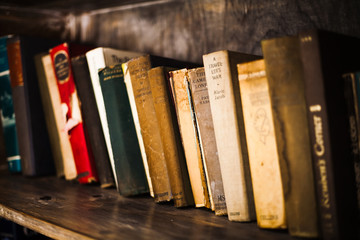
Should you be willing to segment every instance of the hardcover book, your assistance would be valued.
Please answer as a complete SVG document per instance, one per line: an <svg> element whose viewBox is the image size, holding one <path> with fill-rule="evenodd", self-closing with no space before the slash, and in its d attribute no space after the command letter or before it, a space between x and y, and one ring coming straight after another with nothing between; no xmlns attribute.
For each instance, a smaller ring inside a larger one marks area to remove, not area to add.
<svg viewBox="0 0 360 240"><path fill-rule="evenodd" d="M49 51L53 66L60 95L62 115L65 126L65 132L67 132L70 141L78 176L79 183L86 183L97 182L98 179L90 146L88 146L85 134L85 131L80 108L80 103L78 97L71 66L70 58L76 54L77 48L82 50L83 46L73 45L68 45L67 43L63 43L52 48ZM84 51L86 51L85 47Z"/></svg>
<svg viewBox="0 0 360 240"><path fill-rule="evenodd" d="M312 30L299 33L301 56L304 72L306 102L312 149L313 165L315 172L317 198L318 202L320 227L323 239L350 239L359 238L358 228L359 224L354 171L354 162L352 152L352 144L350 140L350 129L344 94L344 82L341 75L350 72L357 71L359 66L357 57L360 53L360 39L324 31L316 30Z"/></svg>
<svg viewBox="0 0 360 240"><path fill-rule="evenodd" d="M187 73L187 77L190 84L191 96L192 99L199 137L200 147L206 174L210 200L212 209L216 215L227 215L225 196L224 192L219 160L218 156L211 111L210 107L208 90L207 87L207 83L205 75L205 69L201 67L199 68L189 69Z"/></svg>
<svg viewBox="0 0 360 240"><path fill-rule="evenodd" d="M10 36L5 36L0 38L0 100L1 116L1 120L3 131L4 141L6 154L6 158L8 163L8 168L10 172L21 172L21 160L18 141L16 125L15 123L16 119L14 111L13 103L13 99L10 82L10 76L8 60L7 49L7 41Z"/></svg>
<svg viewBox="0 0 360 240"><path fill-rule="evenodd" d="M128 98L121 63L113 67L107 67L99 71L99 76L100 84L104 99L105 109L107 114L107 118L111 142L114 156L115 170L116 170L118 190L121 195L128 196L149 192L148 185L141 155L131 111L130 104Z"/></svg>
<svg viewBox="0 0 360 240"><path fill-rule="evenodd" d="M240 93L242 103L245 129L249 157L249 161L252 180L257 221L259 227L264 228L282 229L286 228L286 222L284 196L283 192L278 155L276 143L270 98L268 90L268 85L266 77L264 59L254 61L237 65Z"/></svg>
<svg viewBox="0 0 360 240"><path fill-rule="evenodd" d="M177 207L183 207L195 204L194 203L190 182L183 149L181 143L180 134L177 122L175 108L171 100L170 89L168 82L169 75L168 77L169 68L163 67L155 67L148 71L148 76L157 120L159 127L161 138L161 142L162 144L169 176L174 205Z"/></svg>
<svg viewBox="0 0 360 240"><path fill-rule="evenodd" d="M84 123L87 131L89 141L92 151L100 183L102 188L110 187L115 185L114 179L107 150L103 132L97 107L89 70L87 61L85 55L81 55L71 59L71 63L75 84L77 88L77 91L81 105L80 105Z"/></svg>
<svg viewBox="0 0 360 240"><path fill-rule="evenodd" d="M250 221L255 220L255 212L252 187L245 132L241 102L239 90L239 84L236 64L257 59L257 56L234 52L224 50L203 55L203 59L208 87L210 107L211 109L215 135L219 158L220 166L223 182L228 215L229 220L234 221Z"/></svg>
<svg viewBox="0 0 360 240"><path fill-rule="evenodd" d="M55 173L55 169L47 130L42 105L39 86L34 61L34 56L39 53L46 51L58 43L52 40L22 36L15 36L7 43L9 66L14 108L14 111L17 119L16 126L18 136L20 156L21 156L22 173L26 176L33 176L46 175Z"/></svg>
<svg viewBox="0 0 360 240"><path fill-rule="evenodd" d="M175 104L178 122L183 146L185 153L186 161L188 168L191 185L194 197L195 205L197 207L204 207L211 208L205 171L199 143L198 131L193 112L192 100L188 97L190 92L189 83L187 79L187 69L180 69L182 70L170 71L170 78Z"/></svg>

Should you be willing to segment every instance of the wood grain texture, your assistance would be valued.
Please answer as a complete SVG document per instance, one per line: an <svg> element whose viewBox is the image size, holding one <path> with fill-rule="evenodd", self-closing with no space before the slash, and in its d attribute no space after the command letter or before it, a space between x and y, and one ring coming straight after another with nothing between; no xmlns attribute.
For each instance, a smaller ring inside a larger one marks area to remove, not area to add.
<svg viewBox="0 0 360 240"><path fill-rule="evenodd" d="M156 204L153 199L148 196L126 198L119 195L115 189L102 189L98 186L85 186L53 177L33 178L29 179L19 175L11 175L4 170L0 170L0 216L21 224L50 237L58 239L172 239L272 239L284 240L291 238L285 231L266 231L258 229L255 223L236 223L228 221L226 217L216 216L210 211L203 209L190 208L178 209L170 204Z"/></svg>

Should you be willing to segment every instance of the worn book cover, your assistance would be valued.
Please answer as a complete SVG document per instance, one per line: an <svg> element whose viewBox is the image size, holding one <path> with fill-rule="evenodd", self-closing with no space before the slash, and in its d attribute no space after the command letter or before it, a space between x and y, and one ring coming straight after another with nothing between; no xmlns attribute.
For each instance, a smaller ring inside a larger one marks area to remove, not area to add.
<svg viewBox="0 0 360 240"><path fill-rule="evenodd" d="M346 73L358 70L358 57L360 53L360 39L347 36L319 30L311 30L299 33L300 50L304 73L306 105L312 150L313 163L316 182L315 187L317 194L321 234L323 239L355 239L359 235L358 228L359 224L353 160L349 121L346 109L346 103L344 95L344 82L341 76Z"/></svg>
<svg viewBox="0 0 360 240"><path fill-rule="evenodd" d="M286 219L284 197L277 149L274 128L271 105L266 76L264 60L259 60L237 65L240 92L243 109L244 121L249 157L250 168L253 186L255 206L258 226L262 228L282 229L286 228Z"/></svg>
<svg viewBox="0 0 360 240"><path fill-rule="evenodd" d="M196 121L198 128L200 147L205 169L206 174L210 200L212 209L216 215L227 215L225 196L224 192L219 160L218 156L211 111L210 107L208 90L204 67L199 68L189 69L187 72L187 77L190 84L191 96L193 104Z"/></svg>
<svg viewBox="0 0 360 240"><path fill-rule="evenodd" d="M97 171L100 184L102 188L110 187L115 185L114 179L111 167L108 153L100 120L99 114L96 103L93 87L91 83L90 74L87 61L85 55L81 55L71 59L71 63L73 72L74 80L81 105L80 105L84 123L87 131L89 143L91 147Z"/></svg>
<svg viewBox="0 0 360 240"><path fill-rule="evenodd" d="M232 221L250 221L255 220L255 212L247 147L239 88L239 84L236 64L257 59L257 56L224 50L203 55L203 59L208 87L210 107L211 109L215 135L223 181L228 217Z"/></svg>
<svg viewBox="0 0 360 240"><path fill-rule="evenodd" d="M156 119L158 123L161 137L162 144L169 176L174 205L177 207L183 207L195 204L194 203L190 182L183 149L181 143L180 133L178 127L174 105L172 103L170 94L170 90L168 82L168 73L170 69L165 67L155 67L148 71L148 74L152 97L156 114Z"/></svg>
<svg viewBox="0 0 360 240"><path fill-rule="evenodd" d="M99 76L100 84L103 95L111 142L114 156L115 170L116 170L118 190L121 195L128 196L149 192L148 185L138 142L134 124L132 117L130 105L128 98L121 64L111 67L106 67L99 72Z"/></svg>
<svg viewBox="0 0 360 240"><path fill-rule="evenodd" d="M6 153L6 157L8 164L8 168L10 172L21 172L21 160L18 141L16 125L15 123L16 119L14 111L13 103L13 99L10 82L10 74L8 61L7 48L7 42L9 37L12 36L5 36L0 38L0 97L1 119L2 124L5 148Z"/></svg>
<svg viewBox="0 0 360 240"><path fill-rule="evenodd" d="M19 145L19 149L21 158L22 172L25 176L31 176L46 175L55 173L55 169L47 129L41 100L39 87L34 60L34 56L41 52L45 52L50 48L58 44L56 41L40 38L21 36L14 36L7 44L10 75L14 108L14 111L17 119L16 123Z"/></svg>
<svg viewBox="0 0 360 240"><path fill-rule="evenodd" d="M54 72L55 74L60 95L62 115L65 126L65 132L67 132L70 141L78 176L79 183L86 183L97 182L98 179L91 148L87 143L85 132L80 105L74 80L72 71L70 58L75 55L78 50L76 49L83 49L83 46L74 46L64 43L51 48L49 51L53 66ZM86 51L87 47L83 50Z"/></svg>

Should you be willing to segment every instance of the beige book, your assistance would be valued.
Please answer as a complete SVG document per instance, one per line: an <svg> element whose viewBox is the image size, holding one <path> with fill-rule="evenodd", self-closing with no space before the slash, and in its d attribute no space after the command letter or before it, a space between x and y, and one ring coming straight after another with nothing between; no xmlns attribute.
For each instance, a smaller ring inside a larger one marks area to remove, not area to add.
<svg viewBox="0 0 360 240"><path fill-rule="evenodd" d="M215 211L215 215L225 215L227 214L225 198L221 173L219 160L218 156L213 124L211 113L207 83L205 75L205 69L202 67L199 68L189 69L187 73L188 80L191 88L191 94L194 107L195 115L198 128L200 145L208 183L208 188L212 210Z"/></svg>
<svg viewBox="0 0 360 240"><path fill-rule="evenodd" d="M205 207L210 208L210 202L208 194L205 172L201 156L196 126L194 123L192 114L188 95L189 87L187 80L187 69L183 69L170 72L170 79L173 92L181 137L186 159L192 189L196 207Z"/></svg>
<svg viewBox="0 0 360 240"><path fill-rule="evenodd" d="M122 64L122 67L124 76L124 80L126 87L128 95L131 110L135 127L136 132L139 144L141 154L147 179L150 193L151 196L154 197L154 191L152 185L152 181L150 175L149 166L146 155L145 148L140 126L139 119L135 102L131 80L130 76L130 72L128 70L128 63L126 62Z"/></svg>
<svg viewBox="0 0 360 240"><path fill-rule="evenodd" d="M248 221L255 220L255 211L251 179L245 134L239 87L236 64L239 63L256 59L256 56L227 51L219 51L202 56L208 85L209 98L213 121L216 141L217 146L224 189L229 220L234 221Z"/></svg>
<svg viewBox="0 0 360 240"><path fill-rule="evenodd" d="M163 67L156 67L148 71L148 75L157 119L159 125L162 143L169 175L174 204L177 207L182 207L192 205L194 204L188 172L187 171L185 158L181 143L180 135L177 123L176 115L174 107L171 102L169 96L169 91L166 74L169 68Z"/></svg>
<svg viewBox="0 0 360 240"><path fill-rule="evenodd" d="M165 157L164 150L161 139L160 130L155 110L148 76L148 72L151 68L151 61L149 56L142 56L133 59L127 62L128 71L129 73L138 116L140 125L141 133L144 143L150 174L154 195L155 202L168 201L172 199L172 195L169 175Z"/></svg>
<svg viewBox="0 0 360 240"><path fill-rule="evenodd" d="M256 212L258 226L262 228L286 228L285 206L277 147L276 143L272 113L265 70L264 59L237 65L240 91L243 110L245 128L249 157L249 161L252 179Z"/></svg>
<svg viewBox="0 0 360 240"><path fill-rule="evenodd" d="M37 69L40 92L44 110L46 125L49 134L49 138L57 172L59 168L62 169L66 179L71 180L77 178L77 172L72 150L67 131L65 129L65 124L64 117L62 112L60 96L55 75L52 64L51 58L49 54L37 55L35 62Z"/></svg>

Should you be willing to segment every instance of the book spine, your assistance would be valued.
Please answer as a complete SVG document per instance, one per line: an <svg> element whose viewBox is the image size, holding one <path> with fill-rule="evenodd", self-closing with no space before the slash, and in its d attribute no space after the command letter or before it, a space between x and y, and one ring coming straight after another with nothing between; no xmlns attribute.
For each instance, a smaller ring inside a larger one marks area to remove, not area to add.
<svg viewBox="0 0 360 240"><path fill-rule="evenodd" d="M14 111L13 103L13 99L10 82L10 74L8 62L7 49L7 43L8 37L2 37L0 40L0 99L1 117L3 132L5 146L6 156L8 164L8 168L10 172L21 172L21 160L17 135L16 123L16 117Z"/></svg>
<svg viewBox="0 0 360 240"><path fill-rule="evenodd" d="M268 40L262 42L262 47L264 55L265 65L273 114L273 118L282 179L289 233L293 236L306 237L318 237L318 233L316 207L315 185L313 174L310 140L305 99L303 73L301 59L299 55L299 45L297 37L288 37Z"/></svg>
<svg viewBox="0 0 360 240"><path fill-rule="evenodd" d="M255 211L254 206L250 172L248 160L245 133L242 118L241 102L238 89L238 85L236 63L230 59L229 52L225 51L221 51L202 56L208 85L209 99L212 115L221 171L223 182L229 221L250 221L255 219Z"/></svg>
<svg viewBox="0 0 360 240"><path fill-rule="evenodd" d="M170 109L171 105L169 97L169 87L167 84L167 78L164 71L166 71L164 67L157 67L148 71L149 81L151 89L157 120L159 125L164 152L169 174L171 189L173 195L174 205L177 207L183 207L193 205L193 198L188 174L187 173L185 158L181 144L178 131L178 127L176 123L176 116L174 117Z"/></svg>
<svg viewBox="0 0 360 240"><path fill-rule="evenodd" d="M99 72L100 85L104 97L105 109L106 110L111 142L113 150L118 183L118 190L121 195L126 196L135 195L148 192L148 186L144 169L141 157L141 155L131 111L123 76L121 65L117 65L113 67L107 67Z"/></svg>
<svg viewBox="0 0 360 240"><path fill-rule="evenodd" d="M65 43L52 48L49 52L51 57L59 91L61 102L61 108L63 112L63 118L65 122L65 130L68 132L73 153L78 176L79 183L89 183L98 181L96 170L93 161L91 150L87 145L85 137L84 124L83 126L82 115L80 109L79 101L73 77L69 54L68 45Z"/></svg>
<svg viewBox="0 0 360 240"><path fill-rule="evenodd" d="M218 158L216 142L209 100L207 85L204 68L202 67L188 70L188 79L190 84L195 115L198 125L200 145L206 168L209 191L209 195L211 196L212 208L215 212L216 215L225 215L227 214L225 198L221 173L219 160Z"/></svg>
<svg viewBox="0 0 360 240"><path fill-rule="evenodd" d="M93 89L91 82L90 75L87 62L85 55L80 56L71 59L71 63L74 76L74 80L78 91L78 95L81 103L81 110L85 125L87 130L89 142L93 153L97 171L100 183L102 188L114 186L114 179L110 164L109 157L102 128L98 111L95 97Z"/></svg>
<svg viewBox="0 0 360 240"><path fill-rule="evenodd" d="M253 62L238 64L238 75L240 92L242 103L249 158L253 187L258 226L262 228L286 228L285 206L280 171L274 128L272 113L265 70L264 60L259 60Z"/></svg>
<svg viewBox="0 0 360 240"><path fill-rule="evenodd" d="M204 175L204 168L202 162L201 153L198 139L196 135L193 116L191 111L188 93L188 84L186 74L188 69L181 69L183 70L171 71L170 74L170 78L173 94L174 92L174 97L179 127L187 165L193 194L196 207L210 207L210 202L206 182L206 178Z"/></svg>
<svg viewBox="0 0 360 240"><path fill-rule="evenodd" d="M154 192L154 197L156 202L169 201L172 199L172 195L169 174L166 162L163 145L161 141L160 130L156 115L147 71L151 69L151 62L149 56L143 56L130 60L128 63L128 71L129 71L132 88L140 124L141 132L143 139L148 162L151 180Z"/></svg>

